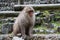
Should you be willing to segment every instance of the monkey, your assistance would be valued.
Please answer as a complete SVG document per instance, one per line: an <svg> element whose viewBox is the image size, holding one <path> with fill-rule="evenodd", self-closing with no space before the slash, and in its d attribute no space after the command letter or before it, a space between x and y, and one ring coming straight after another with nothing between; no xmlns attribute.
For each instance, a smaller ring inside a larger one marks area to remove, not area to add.
<svg viewBox="0 0 60 40"><path fill-rule="evenodd" d="M33 29L35 22L35 13L34 15L35 12L33 8L34 7L28 6L27 6L25 7L24 8L20 13L16 19L14 25L13 26L13 30L12 34L13 36L17 36L18 33L22 33L21 34L24 40L27 36L32 37L33 32L32 34L33 30Z"/></svg>

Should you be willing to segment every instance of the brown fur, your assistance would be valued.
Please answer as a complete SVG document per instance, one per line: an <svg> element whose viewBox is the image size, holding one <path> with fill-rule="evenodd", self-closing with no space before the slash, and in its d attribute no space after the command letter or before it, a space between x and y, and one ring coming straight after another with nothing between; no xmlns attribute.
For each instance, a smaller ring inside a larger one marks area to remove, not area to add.
<svg viewBox="0 0 60 40"><path fill-rule="evenodd" d="M28 14L28 11L33 10L33 12L34 12L34 9L33 8L28 6L29 7L25 7L19 15L16 20L13 26L13 32L12 33L15 37L20 31L21 33L23 38L26 38L26 36L30 36L31 38L32 34L32 30L35 23L35 14L33 13L33 16L31 18Z"/></svg>

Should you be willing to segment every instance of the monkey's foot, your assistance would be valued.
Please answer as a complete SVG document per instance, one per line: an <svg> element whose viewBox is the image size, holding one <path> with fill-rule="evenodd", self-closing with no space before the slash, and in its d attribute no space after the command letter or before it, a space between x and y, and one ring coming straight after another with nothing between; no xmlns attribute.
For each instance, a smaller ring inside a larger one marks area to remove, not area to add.
<svg viewBox="0 0 60 40"><path fill-rule="evenodd" d="M22 38L25 39L28 37L26 35L22 35Z"/></svg>
<svg viewBox="0 0 60 40"><path fill-rule="evenodd" d="M33 38L33 37L28 36L23 40L29 40Z"/></svg>
<svg viewBox="0 0 60 40"><path fill-rule="evenodd" d="M33 34L31 34L30 33L29 38L33 38Z"/></svg>

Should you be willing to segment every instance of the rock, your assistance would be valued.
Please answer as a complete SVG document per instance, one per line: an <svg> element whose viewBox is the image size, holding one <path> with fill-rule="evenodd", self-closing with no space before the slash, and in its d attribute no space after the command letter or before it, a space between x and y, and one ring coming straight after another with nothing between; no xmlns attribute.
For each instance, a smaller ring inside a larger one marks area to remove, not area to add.
<svg viewBox="0 0 60 40"><path fill-rule="evenodd" d="M50 14L49 18L50 16L50 21L54 21L55 18L55 14Z"/></svg>
<svg viewBox="0 0 60 40"><path fill-rule="evenodd" d="M33 34L33 38L32 36L31 40L60 40L60 34ZM14 40L25 40L21 38L23 37L19 37L15 36L11 39ZM4 35L0 35L0 40L7 40L5 37L7 36L5 33Z"/></svg>
<svg viewBox="0 0 60 40"><path fill-rule="evenodd" d="M48 23L44 23L43 26L48 26Z"/></svg>
<svg viewBox="0 0 60 40"><path fill-rule="evenodd" d="M57 40L60 40L60 35L56 37L59 39Z"/></svg>
<svg viewBox="0 0 60 40"><path fill-rule="evenodd" d="M57 31L49 29L48 29L47 28L46 33L50 34L51 33L55 33Z"/></svg>
<svg viewBox="0 0 60 40"><path fill-rule="evenodd" d="M44 33L44 30L42 29L40 29L40 33Z"/></svg>
<svg viewBox="0 0 60 40"><path fill-rule="evenodd" d="M9 38L3 37L3 39L1 40L12 40L12 38L8 37Z"/></svg>
<svg viewBox="0 0 60 40"><path fill-rule="evenodd" d="M38 33L41 32L37 29L33 29L33 33Z"/></svg>
<svg viewBox="0 0 60 40"><path fill-rule="evenodd" d="M50 30L46 30L46 33L50 33Z"/></svg>
<svg viewBox="0 0 60 40"><path fill-rule="evenodd" d="M60 21L60 18L55 18L54 21Z"/></svg>
<svg viewBox="0 0 60 40"><path fill-rule="evenodd" d="M7 23L7 20L9 19L1 19L1 22L6 23Z"/></svg>
<svg viewBox="0 0 60 40"><path fill-rule="evenodd" d="M8 22L13 23L14 23L14 20L16 19L8 19Z"/></svg>
<svg viewBox="0 0 60 40"><path fill-rule="evenodd" d="M0 37L0 40L4 39L1 37Z"/></svg>
<svg viewBox="0 0 60 40"><path fill-rule="evenodd" d="M37 17L38 16L43 15L43 13L41 12L37 13L35 13Z"/></svg>
<svg viewBox="0 0 60 40"><path fill-rule="evenodd" d="M59 28L58 26L57 31L60 32L60 27Z"/></svg>
<svg viewBox="0 0 60 40"><path fill-rule="evenodd" d="M52 28L50 29L54 28L54 24L50 23L45 23L42 25L47 27L48 28Z"/></svg>
<svg viewBox="0 0 60 40"><path fill-rule="evenodd" d="M37 16L35 25L41 25L42 21L42 20L39 16L38 18Z"/></svg>
<svg viewBox="0 0 60 40"><path fill-rule="evenodd" d="M54 30L49 31L52 33L53 33L57 32Z"/></svg>
<svg viewBox="0 0 60 40"><path fill-rule="evenodd" d="M1 32L4 34L8 34L6 33L12 32L13 28L13 23L6 23L2 25Z"/></svg>
<svg viewBox="0 0 60 40"><path fill-rule="evenodd" d="M4 18L6 19L1 19L0 22L7 23L7 22L14 23L14 20L15 22L16 18Z"/></svg>
<svg viewBox="0 0 60 40"><path fill-rule="evenodd" d="M45 23L49 23L50 22L50 18L48 17L44 17L43 19Z"/></svg>
<svg viewBox="0 0 60 40"><path fill-rule="evenodd" d="M48 23L48 27L46 28L52 28L50 29L54 28L54 24L50 23Z"/></svg>
<svg viewBox="0 0 60 40"><path fill-rule="evenodd" d="M2 24L1 32L5 34L6 33L7 35L8 31L8 28L5 26L8 26L4 24L3 26Z"/></svg>
<svg viewBox="0 0 60 40"><path fill-rule="evenodd" d="M35 29L34 28L33 33L44 33L44 30L43 29L37 30L39 29Z"/></svg>
<svg viewBox="0 0 60 40"><path fill-rule="evenodd" d="M13 39L11 40L25 40L21 37L15 37L17 36L13 37Z"/></svg>
<svg viewBox="0 0 60 40"><path fill-rule="evenodd" d="M52 37L51 40L58 40L57 37Z"/></svg>

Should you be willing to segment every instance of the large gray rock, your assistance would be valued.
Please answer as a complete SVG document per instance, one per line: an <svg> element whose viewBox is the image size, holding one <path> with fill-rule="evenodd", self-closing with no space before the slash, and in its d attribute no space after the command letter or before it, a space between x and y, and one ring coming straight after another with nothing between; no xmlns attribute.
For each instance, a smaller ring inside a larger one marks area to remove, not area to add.
<svg viewBox="0 0 60 40"><path fill-rule="evenodd" d="M6 23L2 25L1 32L4 34L8 34L6 33L12 32L13 28L13 23Z"/></svg>

